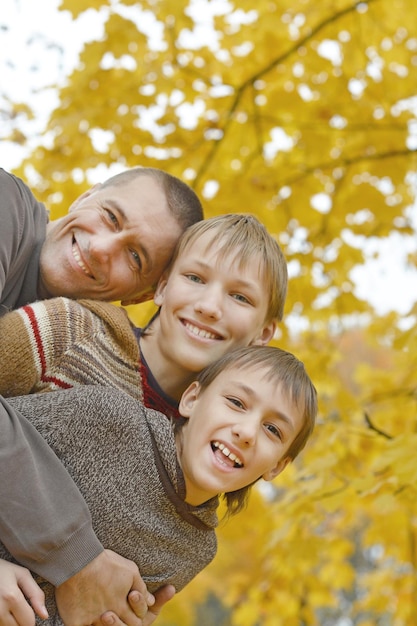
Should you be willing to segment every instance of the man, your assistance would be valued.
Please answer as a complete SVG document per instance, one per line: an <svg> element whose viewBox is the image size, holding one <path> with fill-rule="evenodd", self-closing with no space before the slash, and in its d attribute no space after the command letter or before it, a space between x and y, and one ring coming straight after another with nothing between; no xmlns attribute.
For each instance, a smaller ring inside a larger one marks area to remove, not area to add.
<svg viewBox="0 0 417 626"><path fill-rule="evenodd" d="M154 286L168 263L177 240L186 227L203 218L201 202L187 185L160 170L149 168L132 168L87 191L72 204L67 215L49 222L45 208L22 181L0 169L0 314L37 299L61 295L106 300L121 300L123 304L142 302L152 297ZM112 552L104 550L93 531L87 507L77 489L59 462L28 422L11 408L4 399L0 399L0 501L9 505L0 507L0 537L17 560L44 577L57 587L57 604L67 626L95 623L106 610L115 612L106 616L116 624L119 618L130 626L150 625L163 603L172 596L172 590L162 590L151 613L145 615L149 598L135 566ZM127 604L126 597L131 588L138 590L131 593ZM13 496L19 492L19 503Z"/></svg>

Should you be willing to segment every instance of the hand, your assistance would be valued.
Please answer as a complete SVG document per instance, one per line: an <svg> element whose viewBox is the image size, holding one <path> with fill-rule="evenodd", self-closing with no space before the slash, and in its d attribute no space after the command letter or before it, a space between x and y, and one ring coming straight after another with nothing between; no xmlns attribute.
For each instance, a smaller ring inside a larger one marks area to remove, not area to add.
<svg viewBox="0 0 417 626"><path fill-rule="evenodd" d="M35 613L43 619L47 618L48 614L44 604L45 599L44 594L27 569L18 565L0 559L0 626L35 626Z"/></svg>
<svg viewBox="0 0 417 626"><path fill-rule="evenodd" d="M144 617L142 621L142 626L151 626L159 614L162 608L175 594L175 588L171 585L166 585L154 593L155 601L153 605L149 607L147 614ZM124 626L123 622L112 612L107 612L101 616L101 626ZM128 599L131 606L136 602L140 601L140 599L137 591L132 591L129 595Z"/></svg>
<svg viewBox="0 0 417 626"><path fill-rule="evenodd" d="M143 626L142 618L147 614L148 606L155 603L155 598L148 592L145 584L141 578L137 566L131 561L109 550L105 550L78 573L56 588L55 595L59 613L66 626L83 626L91 624L99 624L102 613L113 612L126 626ZM133 589L139 595L134 597L138 600L131 606L128 602L128 593Z"/></svg>

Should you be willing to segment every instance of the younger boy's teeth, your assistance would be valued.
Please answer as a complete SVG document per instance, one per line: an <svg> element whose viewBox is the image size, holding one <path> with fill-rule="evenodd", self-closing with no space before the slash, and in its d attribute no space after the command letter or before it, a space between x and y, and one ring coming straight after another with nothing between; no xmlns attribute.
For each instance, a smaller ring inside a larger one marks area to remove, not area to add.
<svg viewBox="0 0 417 626"><path fill-rule="evenodd" d="M214 442L213 443L213 447L219 449L222 453L223 455L227 457L232 461L238 466L242 466L244 464L243 463L239 457L238 457L233 453L223 444L217 441L216 441Z"/></svg>

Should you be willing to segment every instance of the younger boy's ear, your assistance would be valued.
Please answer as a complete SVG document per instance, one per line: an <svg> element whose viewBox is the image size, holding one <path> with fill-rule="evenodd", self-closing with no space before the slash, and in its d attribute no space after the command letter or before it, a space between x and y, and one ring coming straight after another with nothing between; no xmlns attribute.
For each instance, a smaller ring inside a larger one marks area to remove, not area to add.
<svg viewBox="0 0 417 626"><path fill-rule="evenodd" d="M265 473L262 477L265 481L271 481L282 472L289 463L290 463L291 459L290 457L285 457L285 458L278 462L278 464L272 469L266 472Z"/></svg>
<svg viewBox="0 0 417 626"><path fill-rule="evenodd" d="M267 345L273 338L275 333L276 327L276 321L271 321L268 325L263 328L260 334L252 343L252 345Z"/></svg>
<svg viewBox="0 0 417 626"><path fill-rule="evenodd" d="M182 417L186 418L190 417L191 412L193 407L195 403L198 398L200 391L200 385L198 381L193 381L183 393L179 405L179 412Z"/></svg>

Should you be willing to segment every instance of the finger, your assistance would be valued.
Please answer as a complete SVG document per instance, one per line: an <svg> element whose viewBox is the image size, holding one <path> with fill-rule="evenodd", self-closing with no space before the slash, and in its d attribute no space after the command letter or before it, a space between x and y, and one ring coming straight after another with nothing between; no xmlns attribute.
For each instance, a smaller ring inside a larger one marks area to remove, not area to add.
<svg viewBox="0 0 417 626"><path fill-rule="evenodd" d="M48 619L48 613L45 604L45 597L44 593L34 580L30 574L29 576L24 579L20 578L19 583L21 589L24 595L30 603L33 610L40 618L44 619Z"/></svg>
<svg viewBox="0 0 417 626"><path fill-rule="evenodd" d="M149 608L148 612L143 621L143 626L150 626L156 619L164 605L174 597L175 593L175 588L171 585L167 585L155 591L155 602L153 606Z"/></svg>
<svg viewBox="0 0 417 626"><path fill-rule="evenodd" d="M147 592L145 596L141 593L135 589L130 591L128 595L128 601L131 608L137 617L143 619L147 613L149 605L153 605L155 601L153 596Z"/></svg>
<svg viewBox="0 0 417 626"><path fill-rule="evenodd" d="M12 596L8 596L6 608L3 609L3 603L0 603L0 626L35 626L35 616L34 612L22 594L11 597Z"/></svg>
<svg viewBox="0 0 417 626"><path fill-rule="evenodd" d="M111 611L107 611L101 615L100 619L98 623L94 622L93 626L109 626L129 626L131 623L131 621L125 622L114 613ZM141 619L136 618L136 626L143 626L143 623Z"/></svg>

